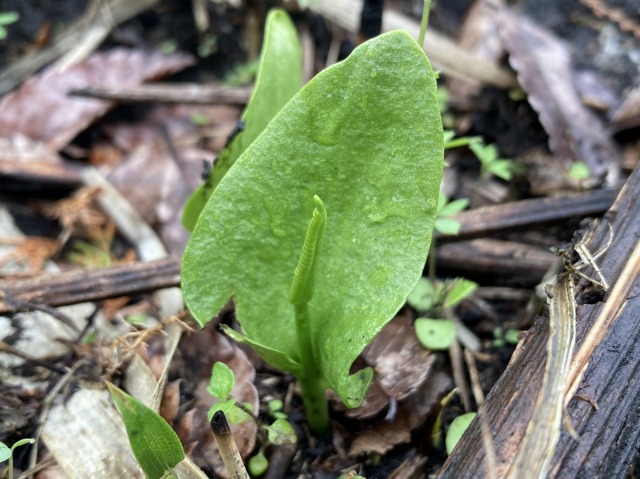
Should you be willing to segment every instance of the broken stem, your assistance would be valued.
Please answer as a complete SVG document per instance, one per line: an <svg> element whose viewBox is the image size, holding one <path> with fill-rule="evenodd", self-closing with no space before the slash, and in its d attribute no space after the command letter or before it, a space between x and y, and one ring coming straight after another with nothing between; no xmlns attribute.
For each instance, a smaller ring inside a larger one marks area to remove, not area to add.
<svg viewBox="0 0 640 479"><path fill-rule="evenodd" d="M236 479L250 479L231 433L226 417L223 411L219 410L213 416L210 425L221 456L231 478Z"/></svg>

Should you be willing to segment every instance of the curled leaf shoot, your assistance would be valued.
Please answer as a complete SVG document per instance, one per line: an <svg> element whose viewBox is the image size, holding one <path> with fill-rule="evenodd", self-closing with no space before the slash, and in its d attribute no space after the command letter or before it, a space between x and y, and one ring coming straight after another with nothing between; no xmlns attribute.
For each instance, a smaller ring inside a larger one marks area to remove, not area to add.
<svg viewBox="0 0 640 479"><path fill-rule="evenodd" d="M327 220L327 214L323 202L318 196L314 195L315 208L308 226L298 263L296 267L288 298L295 308L295 322L298 352L303 372L299 378L306 413L311 429L319 431L327 431L329 424L328 405L325 395L325 386L315 357L311 335L311 322L309 314L308 304L313 296L319 261L318 261L321 243Z"/></svg>
<svg viewBox="0 0 640 479"><path fill-rule="evenodd" d="M306 304L312 299L318 267L318 254L322 237L324 233L327 217L326 210L322 201L317 195L314 195L315 208L311 219L309 223L299 260L295 270L294 278L289 293L289 301L296 306Z"/></svg>

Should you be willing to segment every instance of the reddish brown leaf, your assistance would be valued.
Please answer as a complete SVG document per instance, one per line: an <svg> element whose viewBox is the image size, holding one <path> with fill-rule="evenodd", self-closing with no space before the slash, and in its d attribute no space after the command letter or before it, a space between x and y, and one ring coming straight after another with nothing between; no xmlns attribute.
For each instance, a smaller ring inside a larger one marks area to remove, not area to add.
<svg viewBox="0 0 640 479"><path fill-rule="evenodd" d="M219 147L223 146L224 140L234 127L239 113L238 108L219 106L187 106L176 105L155 108L145 120L135 125L118 125L110 127L108 131L116 144L129 153L121 165L115 168L108 178L150 223L159 225L160 234L170 252L183 253L189 233L181 226L181 215L185 202L200 181L204 161L212 162L216 157L211 150L200 145L202 133L192 119L195 115L208 120L207 135L215 135Z"/></svg>
<svg viewBox="0 0 640 479"><path fill-rule="evenodd" d="M194 443L190 456L200 468L213 469L220 477L229 477L221 459L207 419L207 411L216 402L207 390L213 365L217 361L225 362L234 372L236 380L231 396L238 401L252 403L254 412L257 412L259 403L257 390L254 385L255 371L244 352L214 328L209 326L199 334L191 334L180 342L181 360L176 361L176 366L188 370L183 377L197 378L194 413L185 415L180 421L179 429L182 442L186 445ZM255 446L257 425L251 420L238 424L231 424L231 430L241 455L246 458Z"/></svg>
<svg viewBox="0 0 640 479"><path fill-rule="evenodd" d="M390 399L398 401L404 400L421 387L431 372L436 358L418 342L414 332L411 320L407 317L397 317L390 322L364 351L363 356L366 362L375 369L374 381L367 394L363 403L359 408L345 411L347 416L360 419L371 417L377 414L389 404Z"/></svg>
<svg viewBox="0 0 640 479"><path fill-rule="evenodd" d="M115 49L109 52L97 53L85 60L63 71L51 66L41 74L26 81L17 91L7 94L0 102L0 136L9 137L21 133L35 140L45 142L53 151L58 151L97 118L103 115L112 106L111 102L86 98L70 97L66 95L70 89L92 86L100 86L137 85L145 81L154 80L181 70L193 64L195 60L192 56L180 53L168 55L157 52L138 50Z"/></svg>

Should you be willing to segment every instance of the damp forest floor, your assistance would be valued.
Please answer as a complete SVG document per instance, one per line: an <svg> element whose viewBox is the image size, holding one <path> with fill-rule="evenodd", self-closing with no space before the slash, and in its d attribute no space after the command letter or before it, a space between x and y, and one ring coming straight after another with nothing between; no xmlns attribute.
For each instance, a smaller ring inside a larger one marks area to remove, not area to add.
<svg viewBox="0 0 640 479"><path fill-rule="evenodd" d="M270 367L251 350L232 342L218 330L221 323L237 328L232 301L202 331L184 308L179 290L179 264L188 236L180 221L183 205L236 128L252 89L266 13L278 5L289 12L301 36L306 79L345 57L376 30L375 22L358 27L361 3L317 0L307 9L292 2L184 2L176 0L28 2L1 0L0 12L19 12L0 43L0 442L10 445L23 438L37 438L38 443L15 450L13 478L122 477L114 463L128 471L129 451L108 432L118 418L110 402L96 409L108 380L132 394L147 394L160 377L167 377L159 412L176 431L188 455L210 477L227 477L205 415L214 400L207 391L212 365L222 360L235 371L237 401L251 403L264 423L273 421L272 400L279 400L299 439L296 448L268 448L272 466L266 477L314 477L419 478L446 477L447 457L442 438L454 418L476 409L504 374L514 353L523 353L532 334L546 335L547 298L543 283L563 270L558 251L567 251L602 222L640 159L639 127L640 11L632 0L543 0L434 2L428 26L506 75L500 78L477 77L454 57L449 66L437 64L443 123L459 137L478 137L497 148L499 158L511 160L512 174L508 179L482 173L477 156L467 147L448 149L442 190L450 200L468 198L469 208L453 217L460 225L459 235L434 234L435 279L468 278L479 287L447 315L458 324L458 339L445 351L428 351L415 336L414 320L426 314L407 303L356 361L360 366L373 365L377 376L361 409L347 410L331 397L331 432L318 437L307 430L295 379ZM245 461L260 449L256 425L250 421L231 427ZM383 10L412 26L420 21L421 1L389 0ZM640 459L637 454L620 455L617 466L628 478L639 477ZM581 292L585 303L602 301L606 291ZM533 383L520 393L535 398L539 387ZM6 461L0 464L0 477L10 477ZM566 467L556 477L579 477Z"/></svg>

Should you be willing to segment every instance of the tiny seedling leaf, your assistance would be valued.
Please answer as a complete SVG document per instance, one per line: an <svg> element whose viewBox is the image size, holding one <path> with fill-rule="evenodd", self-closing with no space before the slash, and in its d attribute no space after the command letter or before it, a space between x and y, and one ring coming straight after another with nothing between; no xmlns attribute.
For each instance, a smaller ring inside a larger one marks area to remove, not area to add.
<svg viewBox="0 0 640 479"><path fill-rule="evenodd" d="M513 168L514 164L511 160L503 159L499 159L492 162L487 166L487 170L494 175L506 181L510 180L513 176Z"/></svg>
<svg viewBox="0 0 640 479"><path fill-rule="evenodd" d="M456 278L450 285L442 307L447 308L455 306L475 292L479 284L464 278Z"/></svg>
<svg viewBox="0 0 640 479"><path fill-rule="evenodd" d="M4 462L10 458L12 454L12 450L5 444L1 442L0 443L0 462Z"/></svg>
<svg viewBox="0 0 640 479"><path fill-rule="evenodd" d="M112 384L106 383L112 398L123 420L133 453L140 466L149 479L161 479L179 463L183 460L185 456L183 448L177 435L169 425L162 417L139 401Z"/></svg>
<svg viewBox="0 0 640 479"><path fill-rule="evenodd" d="M268 435L268 439L271 444L278 445L288 445L286 444L295 445L297 442L297 437L293 428L289 422L285 419L276 419L273 424L267 427Z"/></svg>
<svg viewBox="0 0 640 479"><path fill-rule="evenodd" d="M588 165L583 162L575 162L571 164L568 172L568 176L572 179L577 181L586 180L591 176L591 172Z"/></svg>
<svg viewBox="0 0 640 479"><path fill-rule="evenodd" d="M435 229L442 234L451 236L455 236L459 234L461 227L460 221L450 218L436 218L435 225Z"/></svg>
<svg viewBox="0 0 640 479"><path fill-rule="evenodd" d="M0 25L8 25L14 23L19 20L20 16L18 12L12 11L8 11L10 12L0 12Z"/></svg>
<svg viewBox="0 0 640 479"><path fill-rule="evenodd" d="M287 298L316 195L321 197L328 212L313 297L309 302L310 341L318 370L317 379L324 388L332 388L349 408L359 406L372 374L370 369L350 375L350 368L359 354L401 307L422 273L432 233L443 164L443 132L437 105L435 75L422 50L406 32L396 31L380 36L358 47L346 60L323 71L294 96L231 168L206 204L182 259L182 287L187 305L202 326L234 295L237 317L245 333L230 334L251 344L266 361L299 377L301 371L294 308Z"/></svg>
<svg viewBox="0 0 640 479"><path fill-rule="evenodd" d="M461 415L455 418L450 425L446 434L445 443L447 454L451 454L453 450L468 427L475 417L477 413L473 412L469 412Z"/></svg>
<svg viewBox="0 0 640 479"><path fill-rule="evenodd" d="M236 401L233 399L229 399L215 404L208 410L208 421L211 422L214 414L218 411L224 412L228 421L233 424L237 424L252 419L248 413L236 405ZM252 406L249 404L244 405L250 410Z"/></svg>
<svg viewBox="0 0 640 479"><path fill-rule="evenodd" d="M458 199L448 202L446 196L442 195L444 198L444 202L441 206L439 198L438 217L445 217L454 215L464 210L469 204L469 200L466 198L462 198Z"/></svg>
<svg viewBox="0 0 640 479"><path fill-rule="evenodd" d="M267 20L262 51L254 90L241 119L243 127L229 142L214 164L209 177L193 194L187 202L183 215L183 225L192 232L201 212L216 187L239 157L260 134L272 119L302 86L301 59L301 48L296 29L286 12L280 9L270 11Z"/></svg>
<svg viewBox="0 0 640 479"><path fill-rule="evenodd" d="M418 281L413 290L409 295L406 302L415 310L422 313L430 310L435 302L435 296L436 292L431 281L424 277L421 277Z"/></svg>
<svg viewBox="0 0 640 479"><path fill-rule="evenodd" d="M214 397L222 401L227 400L229 397L235 382L235 377L233 371L224 363L218 361L214 364L208 390Z"/></svg>
<svg viewBox="0 0 640 479"><path fill-rule="evenodd" d="M269 466L269 462L263 453L261 449L260 451L249 459L247 466L250 473L252 477L258 477L263 475L267 470Z"/></svg>
<svg viewBox="0 0 640 479"><path fill-rule="evenodd" d="M421 344L428 349L434 351L439 351L448 349L456 336L456 327L453 321L441 319L418 318L414 324L417 337Z"/></svg>

